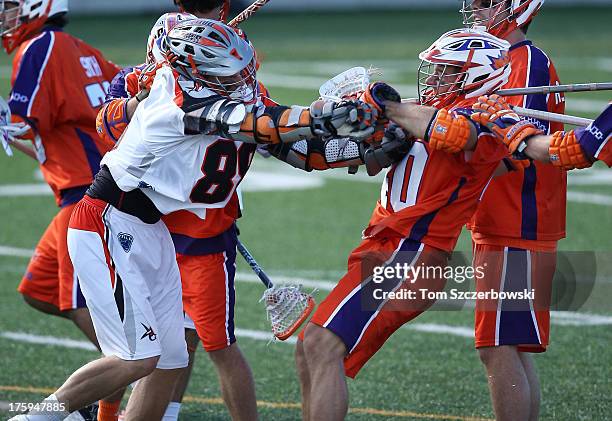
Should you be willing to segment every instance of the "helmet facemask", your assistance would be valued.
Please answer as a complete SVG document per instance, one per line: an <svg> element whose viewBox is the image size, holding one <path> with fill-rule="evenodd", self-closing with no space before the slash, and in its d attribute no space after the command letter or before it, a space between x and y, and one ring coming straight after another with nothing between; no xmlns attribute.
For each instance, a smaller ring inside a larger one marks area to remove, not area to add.
<svg viewBox="0 0 612 421"><path fill-rule="evenodd" d="M441 102L448 103L463 93L467 74L461 67L448 64L436 63L426 60L422 60L418 70L418 83L419 97L421 105L439 106Z"/></svg>
<svg viewBox="0 0 612 421"><path fill-rule="evenodd" d="M201 71L192 61L191 65L191 69L184 69L181 74L195 83L196 87L209 89L219 95L239 101L248 103L255 100L257 92L256 69L256 58L255 55L246 67L236 74L226 76L209 74L205 71Z"/></svg>
<svg viewBox="0 0 612 421"><path fill-rule="evenodd" d="M0 0L0 36L6 35L14 31L19 27L21 22L19 18L21 13L21 9L20 2L15 0Z"/></svg>
<svg viewBox="0 0 612 421"><path fill-rule="evenodd" d="M463 0L463 6L460 11L463 16L463 24L469 28L479 28L498 36L503 36L504 28L508 24L512 14L512 0Z"/></svg>

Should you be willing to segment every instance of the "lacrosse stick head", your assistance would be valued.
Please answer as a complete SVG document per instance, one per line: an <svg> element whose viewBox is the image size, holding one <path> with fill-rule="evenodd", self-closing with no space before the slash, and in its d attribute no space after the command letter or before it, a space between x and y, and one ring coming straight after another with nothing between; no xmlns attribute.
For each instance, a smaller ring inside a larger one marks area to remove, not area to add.
<svg viewBox="0 0 612 421"><path fill-rule="evenodd" d="M334 101L336 102L341 101L347 97L364 91L370 82L370 76L371 72L362 67L354 67L337 75L323 84L319 89L319 93L322 99Z"/></svg>
<svg viewBox="0 0 612 421"><path fill-rule="evenodd" d="M10 108L8 104L4 98L0 97L0 141L4 150L8 156L12 156L12 152L10 146L11 137L8 131L8 128L11 124L11 113Z"/></svg>
<svg viewBox="0 0 612 421"><path fill-rule="evenodd" d="M315 307L315 302L311 294L306 293L301 290L301 286L297 285L288 285L286 286L273 286L265 291L260 301L264 302L274 336L280 340L285 340L295 333L309 316Z"/></svg>

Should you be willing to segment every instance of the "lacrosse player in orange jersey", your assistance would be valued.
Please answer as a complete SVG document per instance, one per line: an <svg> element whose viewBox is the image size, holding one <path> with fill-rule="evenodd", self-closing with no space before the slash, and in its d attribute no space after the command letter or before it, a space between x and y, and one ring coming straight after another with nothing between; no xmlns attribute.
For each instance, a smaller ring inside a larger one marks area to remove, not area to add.
<svg viewBox="0 0 612 421"><path fill-rule="evenodd" d="M454 248L462 228L474 212L479 197L501 162L508 154L506 149L501 149L486 127L470 123L471 106L481 93L496 90L506 82L510 72L508 52L510 44L487 33L462 29L446 33L419 56L422 60L418 75L421 104L382 102L382 98L399 97L385 84L372 84L361 98L386 109L385 116L417 137L407 155L388 170L381 192L381 196L363 236L364 240L349 256L347 273L317 309L297 343L296 358L302 391L304 420L341 420L346 416L348 408L348 393L345 376L355 377L358 372L396 330L425 311L435 301L419 296L419 290L440 291L446 282L434 274L446 266L448 255ZM408 275L391 271L392 276L378 276L395 266L433 268L434 275ZM404 293L404 297L393 298L390 294Z"/></svg>
<svg viewBox="0 0 612 421"><path fill-rule="evenodd" d="M503 98L497 95L482 96L473 108L477 111L471 118L475 121L490 128L508 148L510 153L521 159L528 158L553 165L565 170L581 169L591 167L593 163L599 160L612 167L612 111L612 103L588 126L577 128L568 132L562 131L547 135L538 130L535 134L531 130L536 127L528 122L522 121ZM530 131L528 136L522 135L526 131Z"/></svg>
<svg viewBox="0 0 612 421"><path fill-rule="evenodd" d="M36 152L16 141L13 145L38 160L43 177L53 191L59 210L37 244L35 251L18 288L24 299L30 306L42 312L71 319L99 349L86 303L69 257L66 238L69 219L76 204L83 196L98 169L102 156L114 146L114 142L98 139L94 127L96 115L102 104L109 82L119 68L106 60L99 51L64 31L67 22L68 0L0 0L0 32L6 53L14 52L11 96L8 104L13 118L13 126L19 126L21 131L18 136L13 132L11 138L33 140ZM121 399L119 394L110 400Z"/></svg>
<svg viewBox="0 0 612 421"><path fill-rule="evenodd" d="M566 213L566 173L559 168L538 162L525 161L524 171L513 171L505 176L495 178L487 188L469 225L474 245L474 266L484 268L484 277L476 282L478 291L535 289L536 296L529 311L513 311L510 304L493 300L477 300L475 313L475 343L487 373L492 402L497 419L538 419L540 391L538 378L530 352L544 352L549 342L550 321L549 308L552 281L555 271L557 242L565 237ZM554 65L545 53L526 38L528 29L545 0L465 0L462 11L465 25L484 28L491 33L511 43L510 55L512 72L505 88L519 88L560 84ZM507 98L510 104L543 111L564 113L565 101L563 94L535 94ZM563 124L531 119L531 123L546 134L562 130Z"/></svg>

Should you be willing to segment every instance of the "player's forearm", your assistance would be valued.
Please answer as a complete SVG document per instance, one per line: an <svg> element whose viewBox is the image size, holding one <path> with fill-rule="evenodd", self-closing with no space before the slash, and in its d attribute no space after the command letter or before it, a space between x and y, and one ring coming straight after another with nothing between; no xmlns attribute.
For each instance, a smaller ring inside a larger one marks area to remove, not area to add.
<svg viewBox="0 0 612 421"><path fill-rule="evenodd" d="M538 135L540 136L535 136L529 139L527 146L523 152L530 158L537 161L549 163L550 161L550 155L549 150L552 138L551 136L545 135Z"/></svg>
<svg viewBox="0 0 612 421"><path fill-rule="evenodd" d="M429 123L437 112L437 109L431 107L427 107L411 103L399 103L387 102L385 114L391 120L418 138L423 139L424 140Z"/></svg>
<svg viewBox="0 0 612 421"><path fill-rule="evenodd" d="M23 143L18 140L10 142L10 146L13 147L38 162L38 159L34 150L33 147Z"/></svg>

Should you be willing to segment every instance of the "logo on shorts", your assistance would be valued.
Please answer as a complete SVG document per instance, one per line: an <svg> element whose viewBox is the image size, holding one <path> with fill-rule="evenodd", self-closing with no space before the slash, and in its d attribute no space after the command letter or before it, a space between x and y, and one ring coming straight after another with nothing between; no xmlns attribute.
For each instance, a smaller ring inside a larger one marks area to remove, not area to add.
<svg viewBox="0 0 612 421"><path fill-rule="evenodd" d="M134 237L130 234L122 232L118 233L117 237L122 247L127 254L130 250L134 240Z"/></svg>
<svg viewBox="0 0 612 421"><path fill-rule="evenodd" d="M145 329L145 333L141 336L141 340L145 338L146 337L148 337L150 341L155 341L157 338L157 336L151 327L146 326L145 324L141 322L141 324Z"/></svg>

